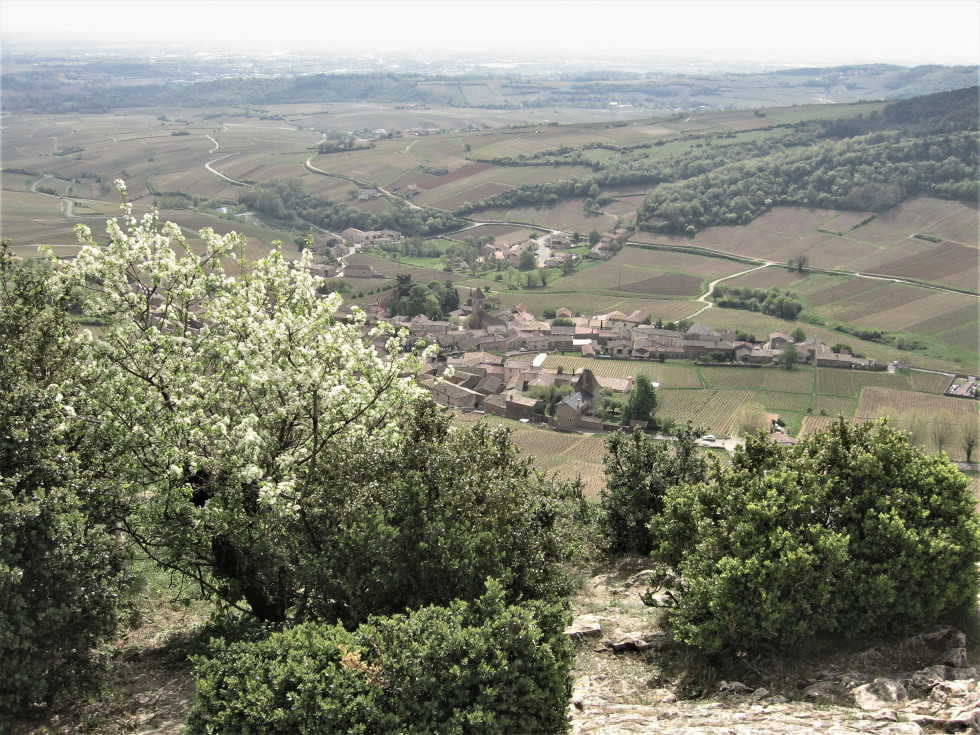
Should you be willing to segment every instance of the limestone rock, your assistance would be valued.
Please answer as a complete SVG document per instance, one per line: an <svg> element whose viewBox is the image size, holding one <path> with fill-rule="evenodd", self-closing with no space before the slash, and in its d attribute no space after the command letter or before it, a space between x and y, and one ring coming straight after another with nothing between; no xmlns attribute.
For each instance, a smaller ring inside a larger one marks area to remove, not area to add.
<svg viewBox="0 0 980 735"><path fill-rule="evenodd" d="M942 664L943 663L952 668L965 668L967 665L967 652L965 647L951 647L944 652Z"/></svg>
<svg viewBox="0 0 980 735"><path fill-rule="evenodd" d="M856 705L864 710L877 711L908 700L908 692L903 682L897 680L884 678L877 678L873 682L856 687L852 692Z"/></svg>
<svg viewBox="0 0 980 735"><path fill-rule="evenodd" d="M577 617L564 631L565 635L573 639L588 637L600 637L602 633L600 621L603 620L593 615L583 615Z"/></svg>
<svg viewBox="0 0 980 735"><path fill-rule="evenodd" d="M828 700L833 699L836 689L836 685L834 681L819 681L807 687L803 690L803 694L808 698L816 700Z"/></svg>
<svg viewBox="0 0 980 735"><path fill-rule="evenodd" d="M949 678L949 671L946 665L935 665L919 671L912 675L911 683L914 688L926 690L932 689L936 684Z"/></svg>
<svg viewBox="0 0 980 735"><path fill-rule="evenodd" d="M648 579L654 574L654 570L650 569L645 569L633 575L624 583L623 588L628 589L639 587L646 586Z"/></svg>

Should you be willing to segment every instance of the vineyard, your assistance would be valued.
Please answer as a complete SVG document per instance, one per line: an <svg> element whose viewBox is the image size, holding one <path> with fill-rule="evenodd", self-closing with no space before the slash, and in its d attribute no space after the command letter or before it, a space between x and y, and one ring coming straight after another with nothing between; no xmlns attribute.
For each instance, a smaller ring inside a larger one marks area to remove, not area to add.
<svg viewBox="0 0 980 735"><path fill-rule="evenodd" d="M790 371L771 367L750 368L746 367L717 367L701 366L700 372L706 384L713 387L750 388L771 391L786 391L807 394L813 393L814 377L814 370L810 368L796 368Z"/></svg>
<svg viewBox="0 0 980 735"><path fill-rule="evenodd" d="M660 270L695 274L711 279L723 277L745 270L746 266L742 263L723 258L702 256L679 252L663 251L627 246L615 257L616 263Z"/></svg>
<svg viewBox="0 0 980 735"><path fill-rule="evenodd" d="M957 398L931 395L907 391L882 388L866 388L861 395L856 414L857 419L870 419L888 416L897 418L911 410L930 416L944 411L954 416L978 417L978 404L974 401Z"/></svg>
<svg viewBox="0 0 980 735"><path fill-rule="evenodd" d="M836 418L836 416L815 416L809 415L804 418L802 428L800 434L800 438L825 431Z"/></svg>
<svg viewBox="0 0 980 735"><path fill-rule="evenodd" d="M913 389L919 392L939 394L943 394L949 386L951 382L950 376L932 373L911 372L910 377Z"/></svg>
<svg viewBox="0 0 980 735"><path fill-rule="evenodd" d="M754 400L760 403L765 407L775 412L786 411L800 413L805 412L810 403L812 397L808 394L800 393L766 391L758 391Z"/></svg>
<svg viewBox="0 0 980 735"><path fill-rule="evenodd" d="M831 368L817 368L817 379L818 393L840 396L850 396L859 397L863 389L867 387L876 387L896 389L911 389L911 381L908 375L883 372L874 372Z"/></svg>
<svg viewBox="0 0 980 735"><path fill-rule="evenodd" d="M704 285L701 278L682 274L665 274L615 287L614 290L618 291L657 295L697 296L704 292Z"/></svg>
<svg viewBox="0 0 980 735"><path fill-rule="evenodd" d="M605 481L603 462L605 455L605 444L602 435L586 435L559 432L543 428L529 426L487 415L483 420L498 426L504 426L512 431L512 438L519 452L533 458L535 468L547 474L555 473L563 480L582 479L586 496L594 500L598 498ZM461 415L453 419L461 423L472 423L480 418L475 415Z"/></svg>
<svg viewBox="0 0 980 735"><path fill-rule="evenodd" d="M681 423L689 421L719 436L728 436L733 432L736 413L741 406L754 400L755 395L752 391L720 390L705 389L707 390L664 390L657 392L661 403L657 410L657 417L662 420L668 418Z"/></svg>
<svg viewBox="0 0 980 735"><path fill-rule="evenodd" d="M814 396L811 408L813 413L823 416L835 417L842 414L846 417L852 417L855 413L857 409L858 401L854 398L838 396L821 395Z"/></svg>

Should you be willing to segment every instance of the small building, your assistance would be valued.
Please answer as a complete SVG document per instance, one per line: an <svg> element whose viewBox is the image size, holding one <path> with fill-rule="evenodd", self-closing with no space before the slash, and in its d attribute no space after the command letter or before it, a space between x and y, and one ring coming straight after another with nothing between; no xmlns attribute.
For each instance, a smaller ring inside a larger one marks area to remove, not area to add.
<svg viewBox="0 0 980 735"><path fill-rule="evenodd" d="M380 277L381 274L377 273L372 266L363 264L350 264L345 266L345 267L341 275L346 278L369 278Z"/></svg>

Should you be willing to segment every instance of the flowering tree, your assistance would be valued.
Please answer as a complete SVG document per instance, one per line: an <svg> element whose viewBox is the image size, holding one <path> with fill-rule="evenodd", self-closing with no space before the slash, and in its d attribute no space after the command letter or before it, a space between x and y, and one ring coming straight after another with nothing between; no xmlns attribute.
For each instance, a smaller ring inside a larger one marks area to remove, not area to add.
<svg viewBox="0 0 980 735"><path fill-rule="evenodd" d="M165 566L195 578L205 590L266 620L283 620L305 586L297 573L307 549L302 539L316 538L309 521L317 468L332 459L398 444L401 414L422 392L412 378L425 354L405 350L405 337L379 326L364 337L362 312L346 323L335 318L340 296L318 297L318 281L304 266L288 263L277 249L255 263L244 260L244 235L221 236L203 229L204 252L196 255L174 223L160 224L155 211L137 220L125 196L125 184L117 180L125 214L124 226L113 220L108 223L109 245L101 248L85 225L77 228L83 248L73 264L59 272L60 286L87 288L86 312L102 321L103 335L86 339L81 368L86 389L85 415L114 446L119 490L131 509L127 530L143 549ZM370 342L387 335L385 355L379 355Z"/></svg>

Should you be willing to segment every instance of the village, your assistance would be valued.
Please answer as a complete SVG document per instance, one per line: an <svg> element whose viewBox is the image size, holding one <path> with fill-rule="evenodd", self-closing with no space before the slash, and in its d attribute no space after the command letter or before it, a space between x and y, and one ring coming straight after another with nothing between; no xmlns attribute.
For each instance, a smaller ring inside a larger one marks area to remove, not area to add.
<svg viewBox="0 0 980 735"><path fill-rule="evenodd" d="M474 288L444 320L433 320L422 314L410 317L391 314L386 302L380 300L366 308L365 331L383 320L410 333L413 341L440 345L440 361L426 366L417 380L431 391L436 402L463 411L475 411L567 431L605 431L619 426L596 414L595 401L601 392L626 395L634 388L634 379L604 377L585 367L574 373L544 369L543 364L550 353L595 359L682 360L737 366L791 367L788 362L846 369L885 371L888 365L849 353L845 348L835 351L815 337L797 343L786 333L774 332L764 340L742 340L733 331L717 332L700 323L662 324L646 309L626 314L616 311L599 315L583 315L564 307L556 308L552 318L538 318L521 304L501 310L481 288ZM312 272L325 277L369 278L377 276L369 265L343 265L343 258L358 248L400 241L400 233L393 231L364 232L352 229L341 233L348 244L333 243L329 260L323 258L323 241L316 243ZM510 247L486 245L480 257L518 261L521 252L534 251L544 267L561 264L552 251L571 246L570 236L557 232ZM602 234L589 256L605 260L622 247L628 234L623 230ZM543 401L527 394L535 388L570 388L548 416ZM479 328L468 327L476 314ZM352 314L346 306L339 316Z"/></svg>

